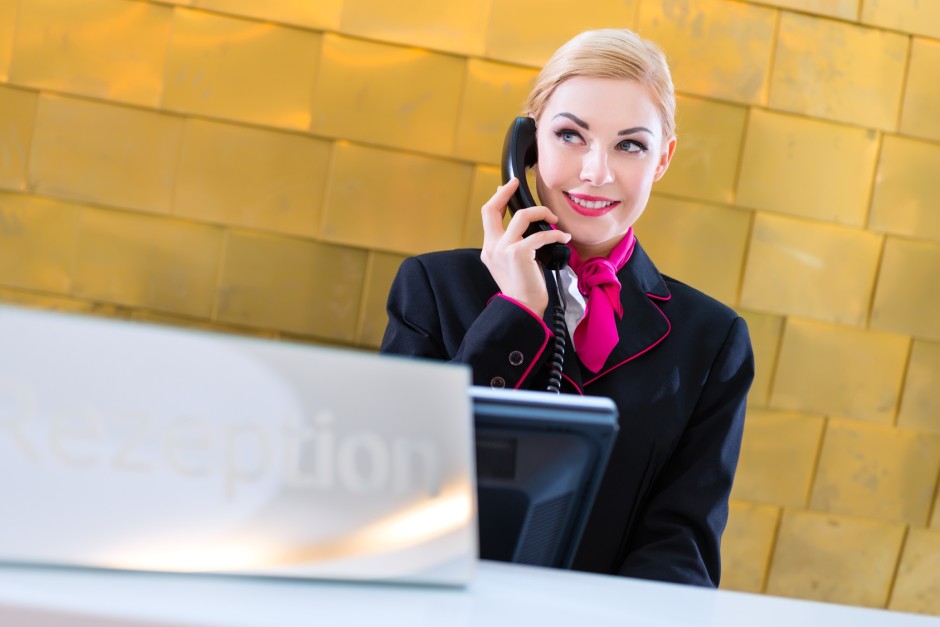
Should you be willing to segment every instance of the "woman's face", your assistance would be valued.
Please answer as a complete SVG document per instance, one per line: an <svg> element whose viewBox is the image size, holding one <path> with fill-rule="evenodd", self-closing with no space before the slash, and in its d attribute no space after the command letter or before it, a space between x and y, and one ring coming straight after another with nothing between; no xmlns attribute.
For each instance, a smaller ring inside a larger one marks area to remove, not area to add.
<svg viewBox="0 0 940 627"><path fill-rule="evenodd" d="M642 213L647 203L652 184L665 173L675 148L675 137L664 141L661 120L654 104L643 85L631 80L575 77L559 85L547 102L537 122L538 163L536 172L537 190L540 201L559 217L558 228L572 235L572 244L582 258L608 254Z"/></svg>

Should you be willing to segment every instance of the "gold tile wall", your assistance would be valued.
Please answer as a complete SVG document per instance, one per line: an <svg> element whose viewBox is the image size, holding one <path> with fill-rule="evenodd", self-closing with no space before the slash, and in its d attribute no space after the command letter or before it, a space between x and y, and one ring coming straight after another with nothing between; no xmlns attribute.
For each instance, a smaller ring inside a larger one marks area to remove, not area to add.
<svg viewBox="0 0 940 627"><path fill-rule="evenodd" d="M479 209L499 183L498 163L504 128L519 111L538 68L558 45L586 27L632 27L664 47L679 92L678 151L636 231L662 269L736 307L749 323L757 362L743 449L723 551L726 588L939 614L940 449L940 224L936 198L940 197L940 7L924 0L598 0L572 10L569 0L485 0L467 3L363 0L0 0L0 300L23 305L375 350L382 339L386 291L404 255L480 243Z"/></svg>

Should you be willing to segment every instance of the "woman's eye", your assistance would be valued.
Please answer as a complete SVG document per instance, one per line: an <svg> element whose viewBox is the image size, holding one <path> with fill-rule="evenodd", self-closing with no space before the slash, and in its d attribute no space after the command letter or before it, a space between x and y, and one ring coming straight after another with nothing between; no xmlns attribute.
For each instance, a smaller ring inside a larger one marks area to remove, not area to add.
<svg viewBox="0 0 940 627"><path fill-rule="evenodd" d="M572 143L580 141L580 137L578 133L570 130L560 130L555 133L558 138L562 141L568 143Z"/></svg>
<svg viewBox="0 0 940 627"><path fill-rule="evenodd" d="M638 141L634 140L625 140L619 144L619 149L625 152L632 153L637 153L637 154L646 152L649 149L645 145Z"/></svg>

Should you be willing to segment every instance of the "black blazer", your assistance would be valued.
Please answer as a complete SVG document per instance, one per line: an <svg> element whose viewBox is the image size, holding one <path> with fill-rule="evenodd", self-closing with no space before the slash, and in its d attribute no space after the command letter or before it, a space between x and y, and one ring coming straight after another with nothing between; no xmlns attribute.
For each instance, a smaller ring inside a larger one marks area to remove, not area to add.
<svg viewBox="0 0 940 627"><path fill-rule="evenodd" d="M753 377L753 355L745 321L724 305L683 283L661 276L638 242L628 263L619 271L624 316L618 323L620 342L597 375L582 366L567 343L562 391L613 398L620 412L620 432L574 562L577 570L717 587L720 575L720 539L727 520L727 503L739 454L747 392ZM467 363L472 367L474 384L519 388L546 389L551 336L546 326L525 308L502 296L475 248L422 255L404 260L391 288L387 307L389 319L381 351ZM550 273L546 273L550 301L545 322L549 326L555 291Z"/></svg>

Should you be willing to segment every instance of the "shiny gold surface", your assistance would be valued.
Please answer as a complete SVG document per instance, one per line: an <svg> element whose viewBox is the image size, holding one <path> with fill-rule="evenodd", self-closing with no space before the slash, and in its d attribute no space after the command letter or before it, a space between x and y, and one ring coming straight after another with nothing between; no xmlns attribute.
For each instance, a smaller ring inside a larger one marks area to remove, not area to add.
<svg viewBox="0 0 940 627"><path fill-rule="evenodd" d="M776 11L756 5L722 0L701 0L692 4L686 0L662 0L658 2L644 2L640 5L638 29L641 35L654 41L667 52L676 89L682 93L709 96L740 103L765 104L769 69L773 51L774 33L777 16Z"/></svg>
<svg viewBox="0 0 940 627"><path fill-rule="evenodd" d="M818 449L822 438L825 421L823 416L791 412L780 412L755 409L748 413L739 463L740 472L734 484L732 498L741 500L800 508L806 506L816 467ZM787 468L787 472L780 472L781 468Z"/></svg>
<svg viewBox="0 0 940 627"><path fill-rule="evenodd" d="M12 80L17 83L43 89L71 93L148 106L158 106L163 85L165 54L173 16L172 8L134 0L30 0L20 5L13 51Z"/></svg>
<svg viewBox="0 0 940 627"><path fill-rule="evenodd" d="M872 328L909 334L925 339L940 341L940 291L936 290L937 282L936 277L940 276L940 247L939 243L888 237L886 243L877 289L872 307L871 322Z"/></svg>
<svg viewBox="0 0 940 627"><path fill-rule="evenodd" d="M940 140L940 117L936 114L940 107L940 82L937 69L940 65L940 41L914 38L912 45L910 62L900 124L900 132L936 141Z"/></svg>
<svg viewBox="0 0 940 627"><path fill-rule="evenodd" d="M910 345L910 339L900 335L867 331L837 325L789 317L783 336L770 403L772 407L823 415L849 418L885 426L893 426Z"/></svg>
<svg viewBox="0 0 940 627"><path fill-rule="evenodd" d="M477 0L473 2L441 2L437 0L405 0L398 2L389 2L385 0L344 0L339 31L366 38L474 56L482 55L485 49L487 28L489 21L491 0Z"/></svg>
<svg viewBox="0 0 940 627"><path fill-rule="evenodd" d="M937 583L937 574L940 570L940 531L912 528L906 539L888 609L898 611L934 614L940 614L940 587Z"/></svg>
<svg viewBox="0 0 940 627"><path fill-rule="evenodd" d="M741 305L754 310L797 315L855 326L864 326L874 287L882 241L881 236L860 230L822 223L818 223L758 212L754 222L740 299Z"/></svg>
<svg viewBox="0 0 940 627"><path fill-rule="evenodd" d="M307 129L310 119L310 106L319 55L321 36L317 33L186 9L176 9L173 31L167 55L166 85L162 105L168 109L253 123L296 129Z"/></svg>
<svg viewBox="0 0 940 627"><path fill-rule="evenodd" d="M637 223L635 229L636 236L653 259L657 259L657 267L664 273L686 283L696 286L729 305L736 302L752 218L751 212L725 207L717 207L660 196L653 196L644 214Z"/></svg>
<svg viewBox="0 0 940 627"><path fill-rule="evenodd" d="M865 24L892 30L898 30L940 39L940 3L921 0L865 0L861 5L860 21Z"/></svg>
<svg viewBox="0 0 940 627"><path fill-rule="evenodd" d="M871 607L884 607L887 601L896 563L901 551L905 530L902 524L807 511L784 510L769 574L766 590L767 594Z"/></svg>
<svg viewBox="0 0 940 627"><path fill-rule="evenodd" d="M940 436L842 420L829 420L810 501L810 509L924 526L927 524L934 495L935 477L940 470Z"/></svg>
<svg viewBox="0 0 940 627"><path fill-rule="evenodd" d="M720 587L724 589L756 593L761 592L766 580L766 567L772 553L780 511L777 507L732 500L729 504L729 518L721 542L721 552L723 571Z"/></svg>
<svg viewBox="0 0 940 627"><path fill-rule="evenodd" d="M179 153L183 122L181 118L151 111L79 99L42 95L39 99L30 157L28 180L30 188L42 194L152 212L167 213L170 208L174 179Z"/></svg>
<svg viewBox="0 0 940 627"><path fill-rule="evenodd" d="M461 163L341 142L334 147L332 179L323 213L321 236L325 241L393 252L413 254L422 251L458 247L461 238L464 215L473 169Z"/></svg>
<svg viewBox="0 0 940 627"><path fill-rule="evenodd" d="M76 205L21 195L0 192L0 284L13 287L57 293L67 293L72 285L79 217L82 209Z"/></svg>
<svg viewBox="0 0 940 627"><path fill-rule="evenodd" d="M870 190L868 185L859 185L860 180L870 181L875 169L878 150L878 136L869 130L754 109L750 114L743 153L737 199L739 205L854 226L863 226L867 216ZM828 159L823 156L839 153L839 159Z"/></svg>
<svg viewBox="0 0 940 627"><path fill-rule="evenodd" d="M940 435L940 396L936 392L940 387L940 343L914 339L898 417L898 427L927 432Z"/></svg>
<svg viewBox="0 0 940 627"><path fill-rule="evenodd" d="M35 92L4 87L0 85L0 188L19 190L25 190L27 177L27 164L35 120L38 98Z"/></svg>
<svg viewBox="0 0 940 627"><path fill-rule="evenodd" d="M0 82L4 82L8 79L9 71L19 0L0 0Z"/></svg>
<svg viewBox="0 0 940 627"><path fill-rule="evenodd" d="M461 241L461 247L482 248L483 234L481 211L483 206L495 192L497 188L503 182L498 168L487 166L478 166L474 169L469 201L467 205ZM510 219L507 210L504 225Z"/></svg>
<svg viewBox="0 0 940 627"><path fill-rule="evenodd" d="M451 154L453 145L466 62L454 56L330 35L324 37L323 55L314 97L313 133L432 153Z"/></svg>
<svg viewBox="0 0 940 627"><path fill-rule="evenodd" d="M351 342L355 333L365 272L367 255L365 251L300 239L232 230L227 235L225 260L219 284L216 318L224 322L276 329L331 340Z"/></svg>
<svg viewBox="0 0 940 627"><path fill-rule="evenodd" d="M222 233L220 228L146 215L85 207L82 212L75 264L73 293L89 299L206 318L211 313L222 242Z"/></svg>
<svg viewBox="0 0 940 627"><path fill-rule="evenodd" d="M754 406L767 406L769 399L770 389L775 371L777 356L785 319L784 316L761 313L748 310L739 310L739 314L743 316L747 323L755 359L755 376L748 397L748 403Z"/></svg>
<svg viewBox="0 0 940 627"><path fill-rule="evenodd" d="M486 57L527 65L541 67L557 47L581 31L596 28L620 27L633 28L638 0L593 0L589 3L579 3L575 11L567 0L491 0L492 6L486 50Z"/></svg>
<svg viewBox="0 0 940 627"><path fill-rule="evenodd" d="M262 2L256 0L171 0L178 4L191 4L196 8L205 9L268 21L282 22L314 29L333 30L338 29L344 0L269 0Z"/></svg>
<svg viewBox="0 0 940 627"><path fill-rule="evenodd" d="M858 0L761 0L763 4L810 13L855 21L858 16Z"/></svg>
<svg viewBox="0 0 940 627"><path fill-rule="evenodd" d="M936 200L940 195L940 179L937 175L940 158L940 145L886 134L883 140L871 206L870 227L875 230L931 240L940 242L940 213L936 209Z"/></svg>
<svg viewBox="0 0 940 627"><path fill-rule="evenodd" d="M467 63L465 83L463 87L454 153L458 157L499 166L503 143L510 121L523 113L522 109L526 97L534 82L536 72L531 69L471 58Z"/></svg>
<svg viewBox="0 0 940 627"><path fill-rule="evenodd" d="M679 97L678 102L678 148L666 174L656 185L655 189L660 192L679 195L701 200L726 203L733 202L742 139L747 115L747 107L725 104L699 98Z"/></svg>
<svg viewBox="0 0 940 627"><path fill-rule="evenodd" d="M896 128L908 48L908 38L902 35L829 20L819 20L809 16L784 13L781 18L778 47L771 80L769 104L772 108L891 131Z"/></svg>
<svg viewBox="0 0 940 627"><path fill-rule="evenodd" d="M400 265L404 259L404 255L376 252L370 252L366 274L364 293L357 332L357 343L366 346L376 348L380 346L388 320L386 305L389 289Z"/></svg>
<svg viewBox="0 0 940 627"><path fill-rule="evenodd" d="M174 196L173 213L195 219L313 237L318 233L320 215L327 179L332 143L301 135L194 119L186 121Z"/></svg>

